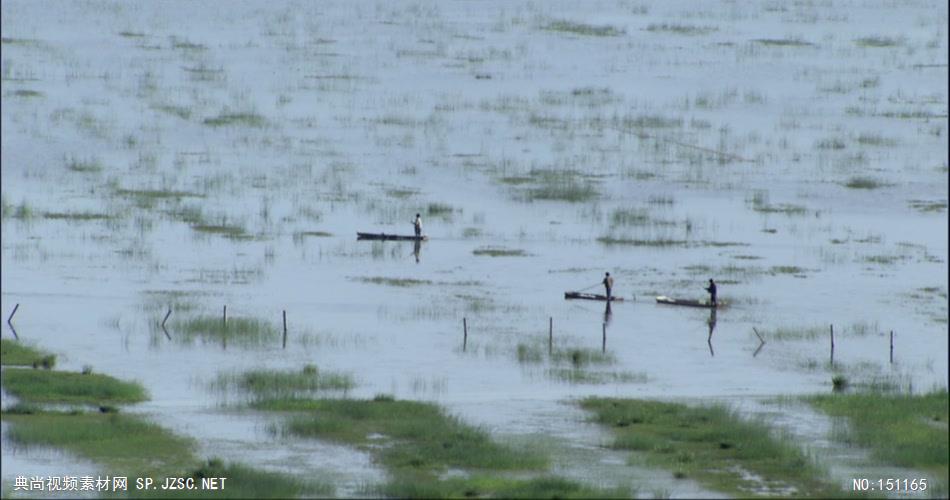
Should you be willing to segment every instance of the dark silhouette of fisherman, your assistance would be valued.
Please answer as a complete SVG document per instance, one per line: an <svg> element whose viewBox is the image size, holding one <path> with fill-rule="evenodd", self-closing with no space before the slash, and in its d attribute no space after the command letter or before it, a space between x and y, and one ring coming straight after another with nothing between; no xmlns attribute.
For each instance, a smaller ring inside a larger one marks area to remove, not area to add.
<svg viewBox="0 0 950 500"><path fill-rule="evenodd" d="M612 299L612 290L614 282L613 276L612 278L609 272L605 272L605 277L602 282L605 287L606 293L606 301L609 303Z"/></svg>
<svg viewBox="0 0 950 500"><path fill-rule="evenodd" d="M709 280L709 286L704 289L710 294L710 303L715 306L717 303L717 290L716 285L711 277Z"/></svg>

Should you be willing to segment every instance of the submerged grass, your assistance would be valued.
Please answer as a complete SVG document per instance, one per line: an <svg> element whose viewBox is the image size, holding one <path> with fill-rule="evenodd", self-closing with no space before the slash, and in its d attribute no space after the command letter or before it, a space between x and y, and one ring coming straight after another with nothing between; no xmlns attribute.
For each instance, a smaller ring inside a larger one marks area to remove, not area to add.
<svg viewBox="0 0 950 500"><path fill-rule="evenodd" d="M422 280L410 278L399 278L377 277L360 277L351 279L366 283L399 287L405 287L425 285L430 285L434 283L429 280Z"/></svg>
<svg viewBox="0 0 950 500"><path fill-rule="evenodd" d="M473 250L472 254L478 256L501 257L510 257L515 256L520 257L529 255L525 250L519 249L511 249L496 247L481 247Z"/></svg>
<svg viewBox="0 0 950 500"><path fill-rule="evenodd" d="M548 464L546 458L524 451L514 450L494 443L486 431L464 424L458 417L448 415L434 403L395 400L390 397L378 397L372 400L331 399L323 400L301 400L285 399L260 402L255 407L270 410L305 410L306 414L293 417L286 425L286 431L294 435L327 439L349 444L367 446L387 467L420 471L442 471L452 467L500 470L534 470Z"/></svg>
<svg viewBox="0 0 950 500"><path fill-rule="evenodd" d="M607 37L605 36L619 36L624 34L624 30L608 25L593 25L574 22L566 20L557 20L551 22L544 27L545 30L552 31L556 31L582 35Z"/></svg>
<svg viewBox="0 0 950 500"><path fill-rule="evenodd" d="M254 318L228 317L226 324L221 316L202 315L179 321L170 322L168 330L173 334L173 338L186 342L193 342L196 338L210 341L233 342L243 345L259 345L269 340L275 340L279 338L279 334L276 328L266 321Z"/></svg>
<svg viewBox="0 0 950 500"><path fill-rule="evenodd" d="M23 344L21 342L7 339L0 339L0 364L7 366L31 366L34 368L40 368L51 369L55 364L56 356Z"/></svg>
<svg viewBox="0 0 950 500"><path fill-rule="evenodd" d="M847 443L870 448L872 453L881 463L924 470L943 482L936 491L946 493L948 484L948 459L950 452L948 442L948 391L944 389L924 395L868 393L819 395L806 398L807 402L816 408L833 416L846 418L848 425L838 436ZM928 490L929 495L935 494L934 490Z"/></svg>
<svg viewBox="0 0 950 500"><path fill-rule="evenodd" d="M293 396L311 392L331 390L344 391L354 388L356 384L351 375L332 372L320 371L315 365L306 365L301 371L253 370L238 374L220 374L213 385L218 388L223 389L235 387L247 392L258 398L271 397L276 398Z"/></svg>
<svg viewBox="0 0 950 500"><path fill-rule="evenodd" d="M889 184L881 180L865 176L855 176L848 179L843 185L851 189L865 189L869 190L876 189L888 186Z"/></svg>
<svg viewBox="0 0 950 500"><path fill-rule="evenodd" d="M145 390L140 384L121 381L110 376L101 374L68 372L13 368L7 368L1 373L3 389L24 401L41 402L99 404L118 403L133 403L148 399Z"/></svg>
<svg viewBox="0 0 950 500"><path fill-rule="evenodd" d="M107 466L113 473L140 474L173 474L194 465L196 461L192 454L193 443L139 417L114 413L68 412L37 411L24 413L8 412L3 413L3 420L12 423L7 434L11 441L27 445L49 446L63 449Z"/></svg>
<svg viewBox="0 0 950 500"><path fill-rule="evenodd" d="M283 474L255 469L242 465L233 463L226 465L221 459L214 458L197 468L183 475L194 479L196 485L200 486L202 478L226 478L222 489L216 490L205 489L185 490L160 490L136 491L136 497L153 498L222 498L225 493L228 498L303 498L316 496L323 497L332 497L335 491L333 485L325 481L305 481Z"/></svg>
<svg viewBox="0 0 950 500"><path fill-rule="evenodd" d="M648 462L673 470L676 478L691 478L712 489L736 496L767 496L776 492L798 496L834 497L843 494L828 482L797 446L772 436L768 426L763 423L743 420L727 408L716 406L695 408L680 404L641 400L601 398L586 398L579 403L584 409L594 412L596 421L611 427L615 437L613 448L643 452Z"/></svg>

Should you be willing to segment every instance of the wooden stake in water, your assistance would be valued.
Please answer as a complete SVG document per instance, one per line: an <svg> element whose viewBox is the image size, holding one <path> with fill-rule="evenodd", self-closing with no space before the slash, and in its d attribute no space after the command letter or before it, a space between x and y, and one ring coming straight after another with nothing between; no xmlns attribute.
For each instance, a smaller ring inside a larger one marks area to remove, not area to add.
<svg viewBox="0 0 950 500"><path fill-rule="evenodd" d="M893 364L894 344L894 332L890 330L890 363Z"/></svg>
<svg viewBox="0 0 950 500"><path fill-rule="evenodd" d="M835 345L834 340L834 335L833 324L831 324L830 327L830 361L832 365L834 361L834 349Z"/></svg>
<svg viewBox="0 0 950 500"><path fill-rule="evenodd" d="M553 317L549 317L549 355L551 355L553 351Z"/></svg>
<svg viewBox="0 0 950 500"><path fill-rule="evenodd" d="M286 310L283 310L283 337L282 348L286 349L287 333Z"/></svg>
<svg viewBox="0 0 950 500"><path fill-rule="evenodd" d="M227 321L227 307L225 304L223 307L223 326L226 327Z"/></svg>
<svg viewBox="0 0 950 500"><path fill-rule="evenodd" d="M19 304L17 303L14 308L9 317L8 318L7 323L13 334L16 340L17 338L18 341L18 335L16 331L11 322L14 315L18 308Z"/></svg>
<svg viewBox="0 0 950 500"><path fill-rule="evenodd" d="M172 312L172 310L173 309L169 308L161 324L162 328L164 329L168 318Z"/></svg>
<svg viewBox="0 0 950 500"><path fill-rule="evenodd" d="M602 323L602 353L605 353L606 347L606 328L607 324L606 323Z"/></svg>
<svg viewBox="0 0 950 500"><path fill-rule="evenodd" d="M464 316L463 319L463 351L464 353L467 347L467 320Z"/></svg>

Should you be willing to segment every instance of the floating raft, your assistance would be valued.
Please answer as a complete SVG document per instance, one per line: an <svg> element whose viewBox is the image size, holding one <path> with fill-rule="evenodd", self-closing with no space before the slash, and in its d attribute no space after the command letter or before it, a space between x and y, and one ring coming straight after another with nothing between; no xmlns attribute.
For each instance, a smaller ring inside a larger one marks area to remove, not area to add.
<svg viewBox="0 0 950 500"><path fill-rule="evenodd" d="M428 240L428 237L424 235L423 236L397 235L382 233L371 233L357 232L357 240L394 240L417 241L424 241Z"/></svg>
<svg viewBox="0 0 950 500"><path fill-rule="evenodd" d="M588 293L574 292L564 292L565 299L582 299L589 300L606 301L607 297L605 295ZM619 302L625 300L621 297L613 296L611 298L611 302Z"/></svg>
<svg viewBox="0 0 950 500"><path fill-rule="evenodd" d="M665 296L657 296L655 301L659 304L706 308L721 308L726 304L719 300L716 305L704 300L677 299Z"/></svg>

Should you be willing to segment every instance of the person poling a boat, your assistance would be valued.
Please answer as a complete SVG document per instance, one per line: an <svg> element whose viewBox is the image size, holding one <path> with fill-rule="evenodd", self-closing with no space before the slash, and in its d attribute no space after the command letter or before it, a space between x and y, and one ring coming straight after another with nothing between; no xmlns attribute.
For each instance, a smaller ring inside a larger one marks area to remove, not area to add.
<svg viewBox="0 0 950 500"><path fill-rule="evenodd" d="M608 304L611 300L611 294L614 282L613 276L612 278L609 272L605 272L605 277L602 282L605 287L606 302L607 300Z"/></svg>
<svg viewBox="0 0 950 500"><path fill-rule="evenodd" d="M709 280L709 286L704 289L710 294L710 303L713 305L717 305L717 290L716 285L711 277Z"/></svg>
<svg viewBox="0 0 950 500"><path fill-rule="evenodd" d="M422 231L422 224L421 217L419 213L417 213L414 221L413 222L415 234L416 237L421 237Z"/></svg>

